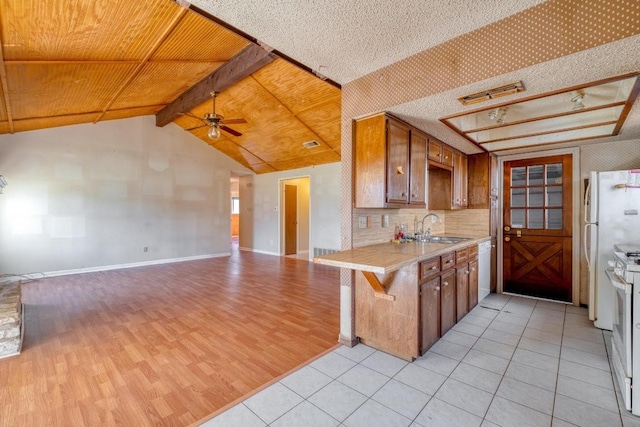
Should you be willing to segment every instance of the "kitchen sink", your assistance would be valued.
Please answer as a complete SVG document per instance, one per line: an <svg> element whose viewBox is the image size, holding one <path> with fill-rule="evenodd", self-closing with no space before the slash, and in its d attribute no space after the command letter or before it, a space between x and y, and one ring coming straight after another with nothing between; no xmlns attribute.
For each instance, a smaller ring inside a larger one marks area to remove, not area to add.
<svg viewBox="0 0 640 427"><path fill-rule="evenodd" d="M427 242L436 243L451 244L455 244L470 240L470 238L451 236L431 236L427 241Z"/></svg>

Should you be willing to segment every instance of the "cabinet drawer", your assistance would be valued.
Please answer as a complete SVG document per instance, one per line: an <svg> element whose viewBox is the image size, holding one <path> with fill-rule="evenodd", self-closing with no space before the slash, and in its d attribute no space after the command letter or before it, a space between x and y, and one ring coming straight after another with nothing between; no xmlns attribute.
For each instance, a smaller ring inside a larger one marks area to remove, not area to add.
<svg viewBox="0 0 640 427"><path fill-rule="evenodd" d="M441 270L444 270L443 271L452 267L455 265L455 252L452 252L441 256Z"/></svg>
<svg viewBox="0 0 640 427"><path fill-rule="evenodd" d="M478 254L478 246L476 245L472 246L471 245L468 249L468 257L470 261L477 258Z"/></svg>
<svg viewBox="0 0 640 427"><path fill-rule="evenodd" d="M439 274L441 270L440 257L436 257L424 261L420 263L420 281L426 279L435 275Z"/></svg>
<svg viewBox="0 0 640 427"><path fill-rule="evenodd" d="M441 164L449 166L453 166L453 151L450 149L443 146L442 149L442 157Z"/></svg>
<svg viewBox="0 0 640 427"><path fill-rule="evenodd" d="M459 264L463 263L467 261L469 257L469 253L468 248L464 248L466 249L457 250L455 253L455 264Z"/></svg>

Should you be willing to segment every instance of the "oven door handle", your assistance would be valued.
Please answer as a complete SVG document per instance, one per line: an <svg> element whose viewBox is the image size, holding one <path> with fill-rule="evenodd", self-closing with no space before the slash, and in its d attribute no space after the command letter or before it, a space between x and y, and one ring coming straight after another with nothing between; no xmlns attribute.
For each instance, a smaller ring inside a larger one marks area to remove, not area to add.
<svg viewBox="0 0 640 427"><path fill-rule="evenodd" d="M609 279L611 283L614 287L623 291L626 293L631 293L632 291L633 286L632 285L625 282L615 275L611 270L607 269L605 272Z"/></svg>

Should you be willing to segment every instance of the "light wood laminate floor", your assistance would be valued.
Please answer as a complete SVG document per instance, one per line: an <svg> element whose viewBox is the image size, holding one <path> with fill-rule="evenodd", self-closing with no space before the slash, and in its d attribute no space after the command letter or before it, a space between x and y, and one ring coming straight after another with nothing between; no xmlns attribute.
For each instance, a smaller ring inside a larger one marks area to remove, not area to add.
<svg viewBox="0 0 640 427"><path fill-rule="evenodd" d="M0 426L182 426L195 422L337 344L339 329L339 274L337 269L283 257L235 252L228 257L44 279L23 285L26 333L21 355L0 360Z"/></svg>

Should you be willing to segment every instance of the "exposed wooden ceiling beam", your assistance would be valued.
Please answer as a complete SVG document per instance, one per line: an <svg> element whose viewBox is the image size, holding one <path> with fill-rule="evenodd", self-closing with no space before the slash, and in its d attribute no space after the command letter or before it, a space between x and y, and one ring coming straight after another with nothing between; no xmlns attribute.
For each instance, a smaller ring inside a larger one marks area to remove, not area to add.
<svg viewBox="0 0 640 427"><path fill-rule="evenodd" d="M14 131L14 125L12 116L11 105L8 91L9 92L7 80L6 71L3 53L1 39L0 41L0 81L2 88L1 87L4 100L5 109L7 117L9 124L10 131L13 135Z"/></svg>
<svg viewBox="0 0 640 427"><path fill-rule="evenodd" d="M156 126L163 127L194 107L211 98L211 91L220 92L228 88L261 68L275 59L276 56L259 45L251 44L198 83L182 94L174 101L156 114Z"/></svg>
<svg viewBox="0 0 640 427"><path fill-rule="evenodd" d="M135 69L120 86L116 91L99 116L94 120L94 124L103 118L109 109L122 93L137 76L148 62L151 57L159 48L174 30L186 15L188 9L181 7L172 20Z"/></svg>
<svg viewBox="0 0 640 427"><path fill-rule="evenodd" d="M209 20L225 28L243 38L255 44L262 44L260 41L239 29L212 15L205 10L191 4L186 0L174 0L175 2L183 7L187 7L191 10ZM318 70L314 70L310 67L302 63L275 49L270 49L272 53L278 57L283 59L312 74L331 85L340 89L341 89L341 85L321 74Z"/></svg>

